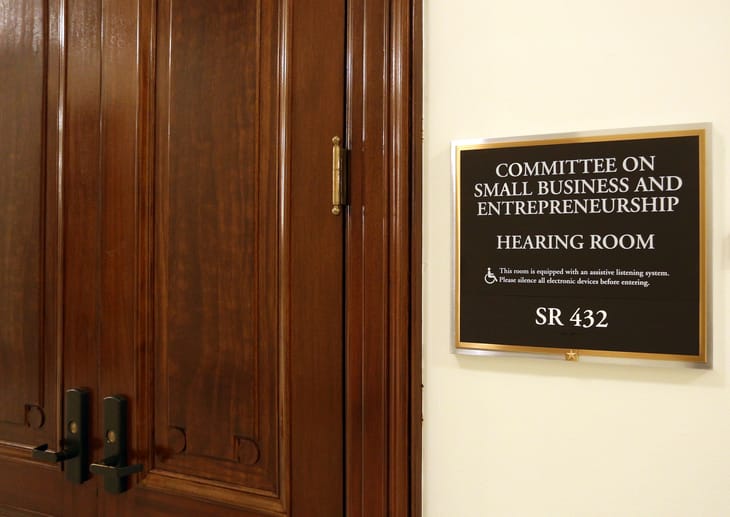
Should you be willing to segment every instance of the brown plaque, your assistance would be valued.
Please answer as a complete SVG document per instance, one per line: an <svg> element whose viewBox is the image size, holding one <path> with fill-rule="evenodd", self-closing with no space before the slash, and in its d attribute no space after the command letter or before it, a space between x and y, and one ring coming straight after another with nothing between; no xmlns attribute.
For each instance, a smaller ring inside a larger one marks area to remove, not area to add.
<svg viewBox="0 0 730 517"><path fill-rule="evenodd" d="M705 185L707 126L684 126L661 130L622 131L617 133L456 142L452 145L455 210L455 312L456 351L466 352L520 352L552 354L570 360L593 356L677 361L703 365L708 363L706 322Z"/></svg>

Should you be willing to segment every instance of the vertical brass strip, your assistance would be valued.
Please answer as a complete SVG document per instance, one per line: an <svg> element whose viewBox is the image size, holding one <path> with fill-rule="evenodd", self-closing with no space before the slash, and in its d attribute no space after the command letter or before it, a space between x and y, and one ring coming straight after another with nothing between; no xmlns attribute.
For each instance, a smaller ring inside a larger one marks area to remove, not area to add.
<svg viewBox="0 0 730 517"><path fill-rule="evenodd" d="M337 215L341 214L342 200L342 164L341 155L340 138L336 136L331 140L333 145L332 150L332 214Z"/></svg>

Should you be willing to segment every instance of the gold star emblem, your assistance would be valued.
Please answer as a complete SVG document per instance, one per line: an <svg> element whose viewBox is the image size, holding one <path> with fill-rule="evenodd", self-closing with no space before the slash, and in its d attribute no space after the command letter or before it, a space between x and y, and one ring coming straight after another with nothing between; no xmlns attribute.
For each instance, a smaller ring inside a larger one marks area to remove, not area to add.
<svg viewBox="0 0 730 517"><path fill-rule="evenodd" d="M577 361L578 359L578 351L576 350L572 350L572 349L566 352L565 353L565 357L566 361Z"/></svg>

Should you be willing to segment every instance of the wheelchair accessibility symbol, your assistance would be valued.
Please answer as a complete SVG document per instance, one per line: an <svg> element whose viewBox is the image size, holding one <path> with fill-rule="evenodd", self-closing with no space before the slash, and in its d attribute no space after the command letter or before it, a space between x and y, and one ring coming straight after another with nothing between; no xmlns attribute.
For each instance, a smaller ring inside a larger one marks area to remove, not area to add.
<svg viewBox="0 0 730 517"><path fill-rule="evenodd" d="M489 267L487 272L484 276L484 282L489 285L494 284L498 280L496 276L495 276L492 271Z"/></svg>

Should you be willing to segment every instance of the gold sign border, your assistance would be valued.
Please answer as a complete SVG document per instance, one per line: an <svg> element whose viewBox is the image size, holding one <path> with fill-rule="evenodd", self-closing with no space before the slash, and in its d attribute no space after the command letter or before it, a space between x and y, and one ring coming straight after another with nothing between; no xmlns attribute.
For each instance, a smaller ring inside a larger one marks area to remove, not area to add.
<svg viewBox="0 0 730 517"><path fill-rule="evenodd" d="M457 352L499 352L531 354L563 355L567 361L576 361L581 356L668 361L704 364L708 364L707 295L706 169L707 163L707 135L709 131L709 125L695 125L683 129L653 130L638 130L634 133L629 130L620 133L590 134L571 136L550 135L532 138L524 138L461 142L457 141L452 144L452 152L454 172L455 250L454 260L455 326L455 348ZM680 137L697 135L699 148L698 178L699 200L699 325L699 355L668 354L614 351L599 349L580 349L504 344L461 342L460 335L461 307L460 302L461 202L461 152L470 150L527 147L561 144L639 140Z"/></svg>

